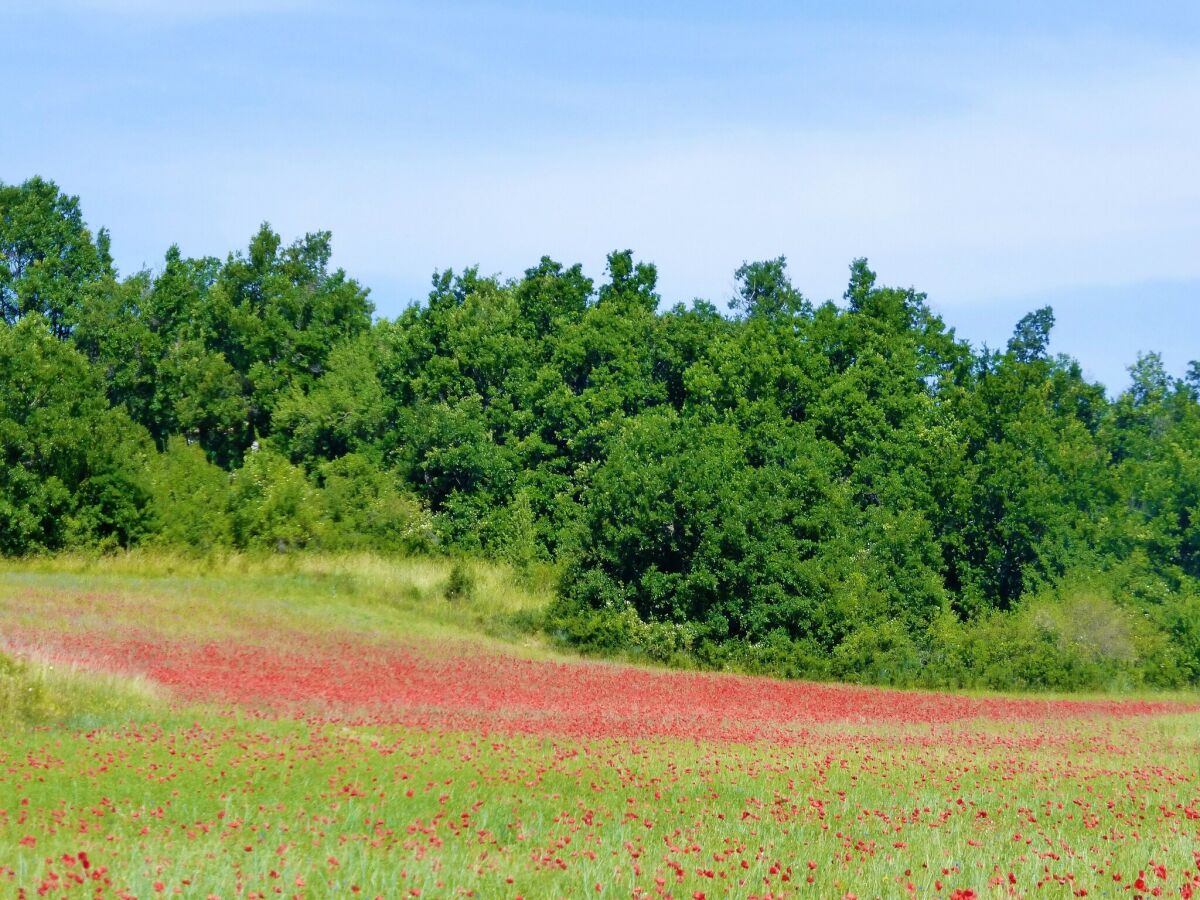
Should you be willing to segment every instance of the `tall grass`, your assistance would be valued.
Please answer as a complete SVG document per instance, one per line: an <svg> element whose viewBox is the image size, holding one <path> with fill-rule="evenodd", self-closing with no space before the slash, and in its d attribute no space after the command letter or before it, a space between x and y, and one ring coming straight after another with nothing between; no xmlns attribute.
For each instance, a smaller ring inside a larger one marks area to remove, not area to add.
<svg viewBox="0 0 1200 900"><path fill-rule="evenodd" d="M157 690L145 680L129 675L119 676L87 671L34 657L16 658L0 652L0 731L52 725L86 729L114 722L126 722L152 714L160 704L161 698Z"/></svg>
<svg viewBox="0 0 1200 900"><path fill-rule="evenodd" d="M313 629L349 628L369 634L521 641L526 647L537 643L519 623L537 616L552 600L556 573L548 566L521 569L467 558L425 557L390 558L364 553L278 555L230 552L200 558L148 549L110 555L73 554L0 561L0 605L22 590L55 594L55 608L72 607L85 620L97 594L122 595L155 621L156 628L217 634L253 625L286 622Z"/></svg>

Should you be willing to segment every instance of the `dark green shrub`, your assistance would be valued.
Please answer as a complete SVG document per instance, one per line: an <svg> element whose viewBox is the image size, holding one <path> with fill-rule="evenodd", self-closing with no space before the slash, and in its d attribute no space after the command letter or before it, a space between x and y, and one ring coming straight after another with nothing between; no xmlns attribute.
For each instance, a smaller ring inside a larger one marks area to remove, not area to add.
<svg viewBox="0 0 1200 900"><path fill-rule="evenodd" d="M154 449L147 433L121 410L109 407L103 375L69 344L55 337L41 317L33 313L12 326L0 323L0 554L17 555L65 549L129 547L146 533L148 495L144 485L144 468Z"/></svg>
<svg viewBox="0 0 1200 900"><path fill-rule="evenodd" d="M151 461L149 479L154 533L151 540L155 543L186 551L202 553L232 545L232 531L228 511L231 478L225 471L210 463L199 445L187 443L182 437L172 437L165 450Z"/></svg>
<svg viewBox="0 0 1200 900"><path fill-rule="evenodd" d="M365 455L349 454L320 466L321 483L320 498L324 513L318 528L319 545L326 550L372 550L385 553L417 553L431 548L433 535L431 518L415 497L402 489L398 476L377 468Z"/></svg>
<svg viewBox="0 0 1200 900"><path fill-rule="evenodd" d="M602 609L598 610L564 608L561 603L552 607L546 616L545 629L552 638L586 653L617 655L626 652L635 642L640 632L642 624L632 608L617 610Z"/></svg>
<svg viewBox="0 0 1200 900"><path fill-rule="evenodd" d="M714 668L730 669L748 674L793 679L825 680L832 677L829 655L821 646L811 639L791 639L781 630L776 630L760 642L728 642L718 645L710 642L705 645L705 664Z"/></svg>
<svg viewBox="0 0 1200 900"><path fill-rule="evenodd" d="M474 598L476 587L474 575L465 563L461 561L454 561L449 576L443 590L443 597L452 602L469 601Z"/></svg>
<svg viewBox="0 0 1200 900"><path fill-rule="evenodd" d="M1171 642L1169 648L1164 648L1164 658L1169 650L1173 673L1177 675L1182 683L1200 684L1200 594L1187 592L1181 594L1163 610L1160 616ZM1155 671L1154 660L1151 660L1150 671ZM1165 669L1166 658L1158 661Z"/></svg>
<svg viewBox="0 0 1200 900"><path fill-rule="evenodd" d="M917 683L920 678L922 660L917 645L900 623L890 620L875 626L865 626L854 631L833 650L831 672L838 679L855 682L907 686Z"/></svg>
<svg viewBox="0 0 1200 900"><path fill-rule="evenodd" d="M266 447L247 453L243 466L233 474L230 495L233 536L238 547L246 549L263 549L279 552L301 549L314 545L321 526L319 497L301 469L291 464L281 455Z"/></svg>

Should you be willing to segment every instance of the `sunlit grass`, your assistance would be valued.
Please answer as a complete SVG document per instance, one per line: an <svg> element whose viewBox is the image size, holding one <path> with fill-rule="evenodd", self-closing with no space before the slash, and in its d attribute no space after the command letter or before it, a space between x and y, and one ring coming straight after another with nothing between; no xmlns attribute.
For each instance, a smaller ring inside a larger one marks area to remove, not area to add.
<svg viewBox="0 0 1200 900"><path fill-rule="evenodd" d="M357 633L429 639L454 638L489 641L500 635L535 653L541 643L511 627L512 616L544 609L553 592L554 574L548 567L521 574L499 564L440 558L385 559L371 555L261 555L227 554L200 559L147 551L107 556L74 555L0 562L0 588L17 604L24 592L27 609L8 610L10 617L36 619L41 613L38 598L49 602L75 626L93 630L112 623L113 612L127 606L128 621L150 621L160 631L219 636L257 625L281 624L304 629L348 629ZM467 569L476 588L467 596L447 598L445 589L455 565Z"/></svg>
<svg viewBox="0 0 1200 900"><path fill-rule="evenodd" d="M71 729L85 729L138 719L165 710L162 692L142 678L91 671L75 665L40 658L36 648L24 647L19 661L7 655L0 656L0 729L24 729L53 726Z"/></svg>

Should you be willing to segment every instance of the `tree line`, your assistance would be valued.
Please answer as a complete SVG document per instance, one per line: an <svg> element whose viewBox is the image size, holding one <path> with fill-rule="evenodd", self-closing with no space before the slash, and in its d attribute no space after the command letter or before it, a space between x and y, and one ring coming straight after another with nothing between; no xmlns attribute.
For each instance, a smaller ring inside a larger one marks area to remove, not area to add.
<svg viewBox="0 0 1200 900"><path fill-rule="evenodd" d="M546 257L512 280L469 269L434 273L428 298L392 319L376 318L366 288L331 264L331 234L317 231L287 245L268 225L226 258L188 258L172 246L159 267L122 277L114 269L108 233L88 229L77 198L36 177L0 190L0 554L16 555L160 545L190 552L340 550L461 553L508 561L519 572L544 563L561 573L556 603L532 626L587 650L798 677L829 677L898 684L1033 688L1170 687L1200 683L1200 364L1176 380L1155 353L1138 356L1127 388L1113 400L1069 358L1048 352L1054 313L1047 306L1021 318L1004 350L971 348L934 313L918 291L881 285L865 260L854 260L842 302L813 303L792 286L783 257L742 265L726 312L706 300L664 308L654 266L614 251L601 281Z"/></svg>

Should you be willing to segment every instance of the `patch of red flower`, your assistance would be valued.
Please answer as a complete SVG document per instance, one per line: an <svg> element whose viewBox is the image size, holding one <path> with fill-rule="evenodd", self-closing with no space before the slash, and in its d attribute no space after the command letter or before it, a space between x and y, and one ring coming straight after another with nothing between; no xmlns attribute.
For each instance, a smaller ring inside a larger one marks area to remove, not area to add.
<svg viewBox="0 0 1200 900"><path fill-rule="evenodd" d="M93 634L58 638L42 633L35 643L57 658L101 670L140 675L172 690L180 699L237 704L284 714L319 705L323 712L419 726L457 726L488 730L598 737L672 736L693 739L788 741L820 723L939 724L976 719L1023 721L1093 717L1120 718L1188 711L1192 706L1166 702L1098 700L1037 700L904 691L715 674L657 671L617 664L537 661L475 651L438 657L401 646L375 647L307 640L288 653L259 644L199 644L142 635L118 640Z"/></svg>

